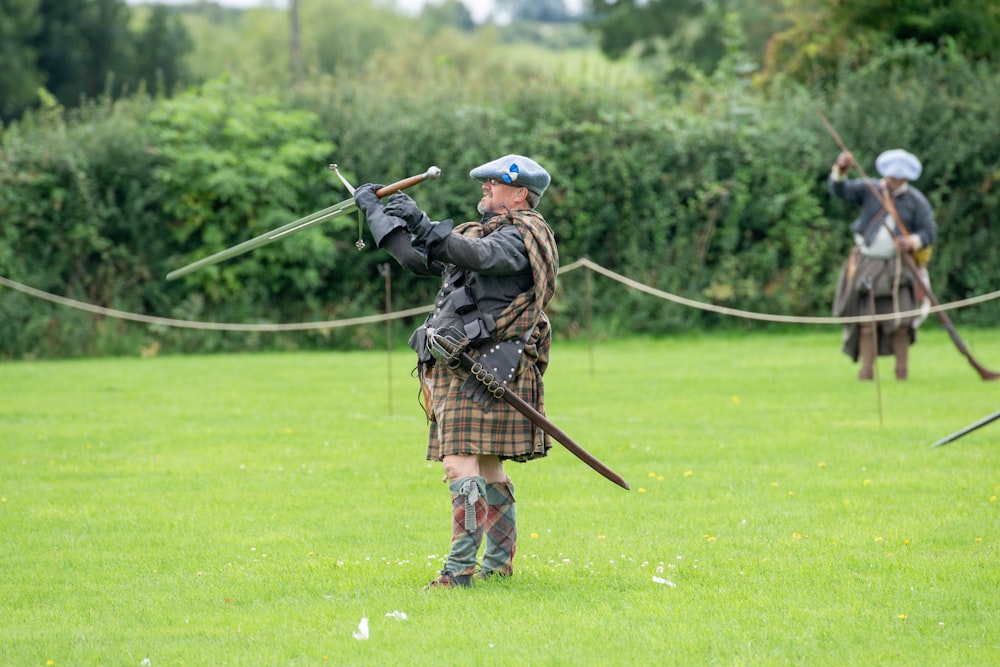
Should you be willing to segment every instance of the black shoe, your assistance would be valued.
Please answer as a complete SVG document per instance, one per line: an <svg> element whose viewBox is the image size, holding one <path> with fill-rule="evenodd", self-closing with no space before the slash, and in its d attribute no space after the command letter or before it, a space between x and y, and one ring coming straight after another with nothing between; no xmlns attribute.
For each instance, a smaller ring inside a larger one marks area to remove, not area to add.
<svg viewBox="0 0 1000 667"><path fill-rule="evenodd" d="M425 590L437 588L457 588L455 587L467 588L473 585L473 575L454 575L447 571L443 570L438 577L423 587Z"/></svg>

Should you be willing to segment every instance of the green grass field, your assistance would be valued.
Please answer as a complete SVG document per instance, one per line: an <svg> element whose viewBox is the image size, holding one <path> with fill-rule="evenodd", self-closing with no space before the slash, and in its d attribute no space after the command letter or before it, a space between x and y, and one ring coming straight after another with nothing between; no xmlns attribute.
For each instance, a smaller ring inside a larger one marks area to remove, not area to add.
<svg viewBox="0 0 1000 667"><path fill-rule="evenodd" d="M983 383L938 327L929 322L912 352L910 381L894 381L891 358L881 360L881 424L875 383L859 383L833 329L605 342L555 343L547 385L549 416L583 446L626 477L633 490L618 489L557 446L546 460L510 467L518 495L520 541L515 578L466 590L423 591L449 548L449 501L439 465L424 461L425 422L417 404L411 354L376 352L243 355L4 363L0 369L0 663L6 665L659 665L995 665L1000 657L1000 420L941 448L930 444L1000 409L1000 382ZM980 362L1000 368L1000 331L961 331ZM354 638L362 617L369 619L369 639Z"/></svg>

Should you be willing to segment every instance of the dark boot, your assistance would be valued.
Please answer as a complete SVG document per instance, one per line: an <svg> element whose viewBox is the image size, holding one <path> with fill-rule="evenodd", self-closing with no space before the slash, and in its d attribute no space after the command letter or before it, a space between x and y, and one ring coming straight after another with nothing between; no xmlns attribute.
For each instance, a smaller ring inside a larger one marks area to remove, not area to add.
<svg viewBox="0 0 1000 667"><path fill-rule="evenodd" d="M859 327L859 337L858 341L859 351L859 357L861 365L858 375L858 380L867 381L873 379L873 370L876 353L877 342L875 338L874 327L870 325L863 325Z"/></svg>
<svg viewBox="0 0 1000 667"><path fill-rule="evenodd" d="M908 351L910 343L910 330L906 327L900 327L893 332L892 341L892 347L895 358L895 375L898 380L906 380L908 377Z"/></svg>
<svg viewBox="0 0 1000 667"><path fill-rule="evenodd" d="M509 479L501 483L491 483L486 485L487 514L486 518L485 549L479 578L486 579L492 576L511 576L513 572L513 559L516 552L516 511L513 485Z"/></svg>
<svg viewBox="0 0 1000 667"><path fill-rule="evenodd" d="M449 487L452 501L452 545L445 565L440 575L424 588L446 588L458 586L470 586L476 569L478 551L483 539L487 512L486 485L483 477L465 477L452 482Z"/></svg>

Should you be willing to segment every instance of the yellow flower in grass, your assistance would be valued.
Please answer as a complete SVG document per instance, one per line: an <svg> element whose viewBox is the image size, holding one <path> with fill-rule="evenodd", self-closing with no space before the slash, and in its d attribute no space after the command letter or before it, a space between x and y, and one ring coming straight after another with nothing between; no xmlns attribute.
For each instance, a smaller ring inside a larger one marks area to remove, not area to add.
<svg viewBox="0 0 1000 667"><path fill-rule="evenodd" d="M898 618L901 620L905 620L909 617L905 614L902 614L902 613L898 615Z"/></svg>
<svg viewBox="0 0 1000 667"><path fill-rule="evenodd" d="M693 476L693 471L689 470L688 470L683 473L684 477L689 477Z"/></svg>
<svg viewBox="0 0 1000 667"><path fill-rule="evenodd" d="M533 532L533 533L530 534L530 538L532 539L536 539L538 538L538 534Z"/></svg>

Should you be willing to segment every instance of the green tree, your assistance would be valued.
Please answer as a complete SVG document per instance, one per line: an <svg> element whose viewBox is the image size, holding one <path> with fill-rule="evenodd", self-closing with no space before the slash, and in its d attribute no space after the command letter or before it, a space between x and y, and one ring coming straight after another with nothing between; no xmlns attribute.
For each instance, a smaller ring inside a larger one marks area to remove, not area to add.
<svg viewBox="0 0 1000 667"><path fill-rule="evenodd" d="M42 30L30 44L37 49L39 67L47 74L46 87L62 104L75 107L83 99L90 97L134 83L133 68L134 55L132 38L128 31L129 9L123 0L41 0Z"/></svg>
<svg viewBox="0 0 1000 667"><path fill-rule="evenodd" d="M137 79L151 86L155 83L162 86L165 92L169 94L175 91L177 87L189 81L189 77L184 61L184 56L193 49L193 42L178 18L170 13L165 5L154 5L142 30L135 37L135 71Z"/></svg>
<svg viewBox="0 0 1000 667"><path fill-rule="evenodd" d="M39 11L39 0L0 0L0 61L3 65L0 69L0 122L16 116L35 99L37 89L43 82L43 74L37 66L37 50L31 46L30 41L41 30L42 20Z"/></svg>
<svg viewBox="0 0 1000 667"><path fill-rule="evenodd" d="M563 0L511 0L502 4L502 11L510 19L516 21L529 21L553 23L569 22L572 18L567 10Z"/></svg>
<svg viewBox="0 0 1000 667"><path fill-rule="evenodd" d="M965 56L973 60L995 58L1000 44L1000 3L980 0L909 0L903 3L891 3L891 11L887 11L886 3L874 3L869 0L827 0L833 17L838 23L871 31L894 41L912 41L936 46L946 39L953 39Z"/></svg>
<svg viewBox="0 0 1000 667"><path fill-rule="evenodd" d="M132 14L125 0L0 0L0 116L5 121L16 119L28 109L40 105L39 89L44 88L67 108L77 107L85 100L108 94L119 96L135 93L143 81L162 84L168 92L188 80L183 67L183 55L192 48L190 38L177 17L160 4L145 11L148 19L142 29L133 32L130 26Z"/></svg>
<svg viewBox="0 0 1000 667"><path fill-rule="evenodd" d="M609 58L616 59L622 57L631 50L638 49L641 56L652 53L651 42L653 38L670 36L677 33L685 23L704 11L704 3L700 0L652 0L648 2L637 0L588 0L592 17L585 24L599 35L599 47Z"/></svg>
<svg viewBox="0 0 1000 667"><path fill-rule="evenodd" d="M301 9L304 21L304 46L308 67L315 72L327 74L332 73L356 72L371 65L375 54L393 49L412 29L413 21L390 10L376 6L371 1L361 2L354 0L330 0L321 7L314 3L308 4Z"/></svg>
<svg viewBox="0 0 1000 667"><path fill-rule="evenodd" d="M891 12L883 2L875 3L866 0L784 0L787 28L774 35L768 47L763 76L768 81L783 77L810 84L827 87L834 86L841 71L854 71L862 67L884 49L894 43L907 42L957 50L971 60L995 60L1000 46L1000 4L975 0L910 0L900 3L891 3Z"/></svg>
<svg viewBox="0 0 1000 667"><path fill-rule="evenodd" d="M426 31L432 34L447 26L455 27L464 32L471 32L476 25L467 7L459 0L446 0L440 4L426 4L422 9L419 17L420 23L424 26Z"/></svg>
<svg viewBox="0 0 1000 667"><path fill-rule="evenodd" d="M751 38L746 47L756 63L763 62L764 44L778 24L779 14L778 0L589 0L590 17L584 20L585 26L597 35L602 53L613 59L634 55L654 66L666 81L686 81L694 74L712 74L726 53L727 15L738 16L737 29Z"/></svg>

